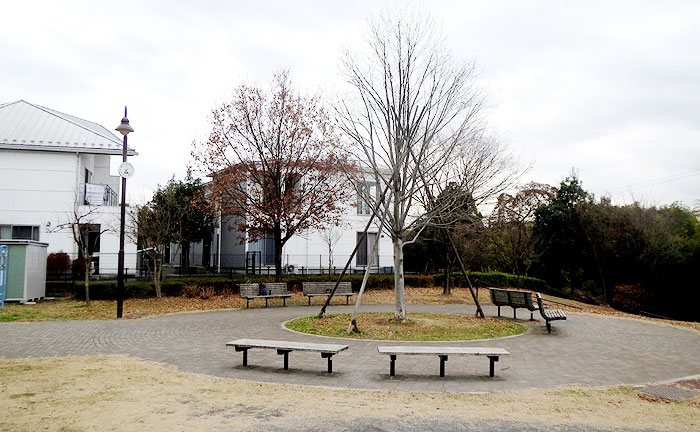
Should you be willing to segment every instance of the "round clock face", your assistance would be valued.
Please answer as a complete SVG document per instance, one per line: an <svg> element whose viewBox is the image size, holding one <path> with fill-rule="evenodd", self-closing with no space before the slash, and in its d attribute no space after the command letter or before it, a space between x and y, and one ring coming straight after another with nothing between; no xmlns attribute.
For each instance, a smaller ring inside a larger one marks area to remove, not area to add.
<svg viewBox="0 0 700 432"><path fill-rule="evenodd" d="M129 178L133 176L134 172L134 166L127 162L123 162L119 167L118 172L121 177L125 178Z"/></svg>

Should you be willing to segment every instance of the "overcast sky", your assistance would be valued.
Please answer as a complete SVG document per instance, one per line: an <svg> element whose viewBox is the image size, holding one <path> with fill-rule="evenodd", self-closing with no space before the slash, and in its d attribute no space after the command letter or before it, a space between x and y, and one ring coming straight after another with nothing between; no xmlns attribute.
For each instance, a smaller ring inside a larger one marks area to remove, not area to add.
<svg viewBox="0 0 700 432"><path fill-rule="evenodd" d="M490 124L522 161L533 165L523 180L556 185L574 168L586 189L598 196L610 196L617 204L637 200L647 205L666 205L678 200L691 207L700 206L700 1L446 1L411 2L426 9L447 33L447 43L455 56L476 61L480 84L488 96ZM99 123L111 129L119 125L126 104L134 131L128 141L140 154L130 159L137 170L128 187L132 201L140 201L174 174L181 179L190 160L191 141L207 139L209 112L230 97L233 88L241 84L266 84L274 72L287 67L300 88L331 97L342 84L338 75L341 50L360 48L367 18L387 5L377 1L174 1L23 1L3 2L0 47L0 103L22 99ZM394 1L387 4L401 8L410 3Z"/></svg>

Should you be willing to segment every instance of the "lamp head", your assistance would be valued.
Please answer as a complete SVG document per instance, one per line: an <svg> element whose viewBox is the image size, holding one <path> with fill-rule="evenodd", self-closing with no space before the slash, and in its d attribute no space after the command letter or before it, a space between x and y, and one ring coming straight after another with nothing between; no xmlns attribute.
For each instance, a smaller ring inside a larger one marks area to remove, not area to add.
<svg viewBox="0 0 700 432"><path fill-rule="evenodd" d="M129 121L127 117L127 110L125 106L125 113L123 119L122 119L120 124L115 130L120 132L121 134L125 136L131 132L134 132L134 129L129 125Z"/></svg>

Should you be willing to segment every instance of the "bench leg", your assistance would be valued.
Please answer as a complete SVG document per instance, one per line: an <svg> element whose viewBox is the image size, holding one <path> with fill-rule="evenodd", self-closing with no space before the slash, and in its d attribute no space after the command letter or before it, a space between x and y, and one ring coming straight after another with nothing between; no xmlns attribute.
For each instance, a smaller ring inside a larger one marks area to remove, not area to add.
<svg viewBox="0 0 700 432"><path fill-rule="evenodd" d="M514 320L517 319L516 312L517 314L517 309L515 308L513 308L514 318Z"/></svg>
<svg viewBox="0 0 700 432"><path fill-rule="evenodd" d="M546 320L546 326L549 334L551 334L552 328L551 329L551 324L550 322Z"/></svg>
<svg viewBox="0 0 700 432"><path fill-rule="evenodd" d="M286 297L283 297L283 306L286 307Z"/></svg>
<svg viewBox="0 0 700 432"><path fill-rule="evenodd" d="M498 310L498 317L502 316L500 314L500 306L501 305L497 306Z"/></svg>
<svg viewBox="0 0 700 432"><path fill-rule="evenodd" d="M534 320L533 311L531 311L531 316L530 321L533 321Z"/></svg>
<svg viewBox="0 0 700 432"><path fill-rule="evenodd" d="M285 356L284 357L284 370L288 370L288 356L291 351L292 350L286 350L278 349L277 352L277 354Z"/></svg>
<svg viewBox="0 0 700 432"><path fill-rule="evenodd" d="M247 366L247 352L249 348L247 347L235 347L235 350L238 352L242 351L243 353L243 366Z"/></svg>
<svg viewBox="0 0 700 432"><path fill-rule="evenodd" d="M265 304L266 302L265 307L268 307L268 299L269 298L265 297Z"/></svg>
<svg viewBox="0 0 700 432"><path fill-rule="evenodd" d="M490 377L494 377L494 363L498 361L499 360L499 356L488 356L488 357L490 360L490 370L489 375Z"/></svg>
<svg viewBox="0 0 700 432"><path fill-rule="evenodd" d="M440 377L445 377L445 363L448 359L448 356L446 355L440 355Z"/></svg>
<svg viewBox="0 0 700 432"><path fill-rule="evenodd" d="M328 372L329 374L332 373L332 356L335 354L331 353L321 353L321 357L323 358L327 358L328 360Z"/></svg>
<svg viewBox="0 0 700 432"><path fill-rule="evenodd" d="M349 297L351 296L346 295L346 305L349 305Z"/></svg>
<svg viewBox="0 0 700 432"><path fill-rule="evenodd" d="M311 304L311 296L308 296L308 306L312 305Z"/></svg>
<svg viewBox="0 0 700 432"><path fill-rule="evenodd" d="M390 376L395 376L395 364L397 356L395 355L390 355Z"/></svg>
<svg viewBox="0 0 700 432"><path fill-rule="evenodd" d="M250 299L246 298L246 308L250 307L249 306L249 300Z"/></svg>

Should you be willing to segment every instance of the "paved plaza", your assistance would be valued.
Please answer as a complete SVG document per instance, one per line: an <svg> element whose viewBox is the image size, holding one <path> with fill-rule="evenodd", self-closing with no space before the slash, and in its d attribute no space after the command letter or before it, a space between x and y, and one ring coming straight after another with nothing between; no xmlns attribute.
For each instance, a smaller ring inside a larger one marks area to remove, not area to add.
<svg viewBox="0 0 700 432"><path fill-rule="evenodd" d="M0 324L0 357L11 358L100 354L125 354L176 366L182 370L229 378L338 388L425 391L492 391L555 386L578 383L587 386L599 386L656 382L700 374L700 336L694 331L636 320L583 314L568 313L568 321L554 321L552 335L548 334L542 320L528 321L529 312L519 310L518 321L529 328L525 334L508 338L480 341L419 343L475 347L502 347L512 353L496 363L495 378L488 378L488 359L474 356L453 356L446 363L446 378L439 378L439 358L431 356L399 356L396 366L396 377L389 377L389 356L377 354L377 346L391 344L419 344L414 342L370 341L328 338L296 333L283 328L283 323L294 318L318 313L320 306L274 307L177 314L132 320L72 321ZM317 353L293 352L289 355L289 371L282 369L282 358L272 350L250 350L248 356L249 367L242 367L242 355L225 346L226 342L240 338L252 338L324 343L346 343L351 347L333 358L333 374L326 374L326 361ZM471 305L408 305L408 311L474 315L475 307ZM391 305L366 305L362 311L392 311ZM353 306L333 306L328 313L350 313ZM486 316L496 316L496 307L484 306ZM506 307L502 312L512 316L512 311Z"/></svg>

